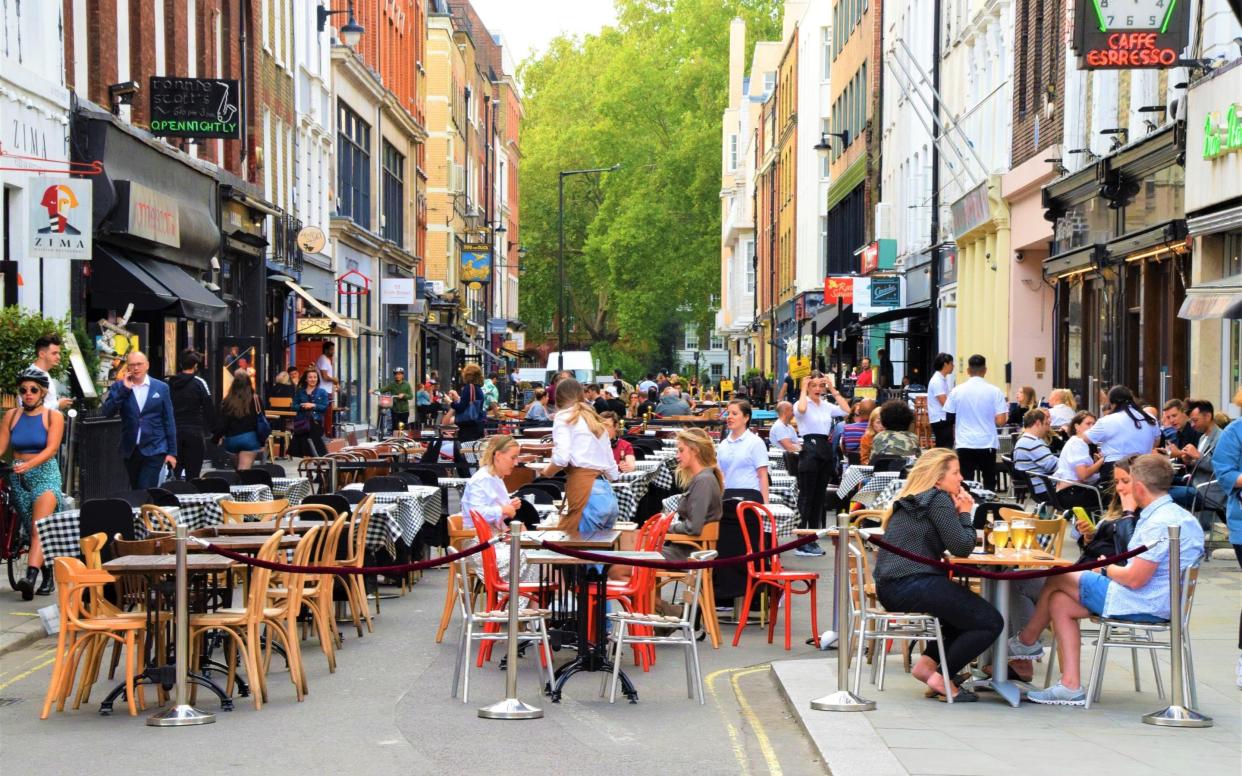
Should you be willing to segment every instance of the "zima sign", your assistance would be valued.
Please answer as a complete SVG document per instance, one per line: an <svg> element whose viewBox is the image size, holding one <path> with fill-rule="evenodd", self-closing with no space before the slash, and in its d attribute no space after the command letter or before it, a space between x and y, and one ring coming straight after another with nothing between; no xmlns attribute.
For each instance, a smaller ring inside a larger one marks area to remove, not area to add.
<svg viewBox="0 0 1242 776"><path fill-rule="evenodd" d="M88 261L91 257L93 227L92 182L85 179L42 177L31 179L29 218L29 252L31 256Z"/></svg>

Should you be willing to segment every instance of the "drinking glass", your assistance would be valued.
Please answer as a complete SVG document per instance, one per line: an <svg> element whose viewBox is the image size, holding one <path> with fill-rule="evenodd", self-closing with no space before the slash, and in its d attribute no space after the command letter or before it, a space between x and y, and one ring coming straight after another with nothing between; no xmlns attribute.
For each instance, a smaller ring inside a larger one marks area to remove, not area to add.
<svg viewBox="0 0 1242 776"><path fill-rule="evenodd" d="M991 535L995 551L998 555L1005 548L1009 538L1010 527L1008 523L1002 520L998 520L993 523Z"/></svg>

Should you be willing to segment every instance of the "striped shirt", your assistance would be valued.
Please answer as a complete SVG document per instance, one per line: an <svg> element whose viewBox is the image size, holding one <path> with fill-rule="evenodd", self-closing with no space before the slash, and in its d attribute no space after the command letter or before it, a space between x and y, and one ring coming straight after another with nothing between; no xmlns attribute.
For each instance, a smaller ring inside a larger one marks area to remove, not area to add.
<svg viewBox="0 0 1242 776"><path fill-rule="evenodd" d="M1024 432L1015 445L1013 452L1013 464L1018 471L1052 476L1058 467L1058 459L1051 451L1043 439ZM1044 490L1043 484L1038 480L1032 480L1033 492L1042 494Z"/></svg>
<svg viewBox="0 0 1242 776"><path fill-rule="evenodd" d="M859 452L861 441L868 428L868 422L847 423L843 428L842 441L843 448L848 452Z"/></svg>

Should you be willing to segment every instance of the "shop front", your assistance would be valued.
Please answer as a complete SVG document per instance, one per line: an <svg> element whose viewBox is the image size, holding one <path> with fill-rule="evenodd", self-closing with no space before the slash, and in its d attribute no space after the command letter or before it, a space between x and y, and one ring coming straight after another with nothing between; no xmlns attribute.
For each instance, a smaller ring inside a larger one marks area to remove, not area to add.
<svg viewBox="0 0 1242 776"><path fill-rule="evenodd" d="M1143 399L1154 404L1172 396L1186 396L1189 386L1189 323L1178 316L1192 264L1184 216L1184 171L1177 159L1184 145L1173 124L1043 188L1043 204L1054 225L1051 255L1043 263L1043 277L1055 287L1054 384L1070 388L1090 406L1097 407L1100 391L1119 383L1129 386Z"/></svg>
<svg viewBox="0 0 1242 776"><path fill-rule="evenodd" d="M73 127L74 161L101 160L105 172L93 178L95 236L93 257L74 278L71 296L74 316L91 321L107 320L109 326L96 341L102 357L118 362L129 349L142 349L149 357L151 374L159 379L174 373L178 352L190 348L211 354L232 311L223 297L223 274L216 271L222 234L217 220L217 182L211 170L87 102L80 102Z"/></svg>
<svg viewBox="0 0 1242 776"><path fill-rule="evenodd" d="M1242 96L1242 59L1215 71L1192 85L1187 96L1186 203L1188 233L1194 244L1194 259L1189 276L1190 287L1179 311L1179 318L1188 322L1190 347L1190 395L1210 399L1217 407L1237 414L1229 399L1242 383L1242 286Z"/></svg>

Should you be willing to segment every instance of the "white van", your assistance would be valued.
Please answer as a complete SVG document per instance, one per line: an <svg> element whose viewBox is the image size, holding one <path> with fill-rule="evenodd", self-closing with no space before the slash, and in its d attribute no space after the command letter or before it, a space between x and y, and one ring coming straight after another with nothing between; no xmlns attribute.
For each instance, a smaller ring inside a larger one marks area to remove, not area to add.
<svg viewBox="0 0 1242 776"><path fill-rule="evenodd" d="M571 373L574 378L584 385L595 382L596 366L592 354L588 351L566 351L564 354L563 369ZM545 385L550 384L552 376L561 369L559 352L554 351L549 354L545 371Z"/></svg>

